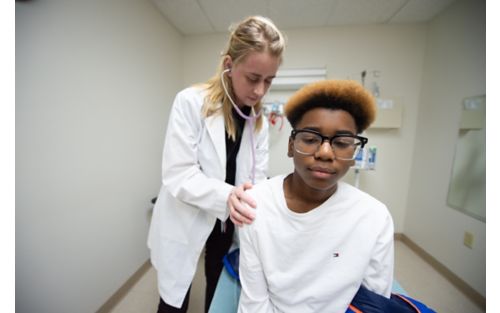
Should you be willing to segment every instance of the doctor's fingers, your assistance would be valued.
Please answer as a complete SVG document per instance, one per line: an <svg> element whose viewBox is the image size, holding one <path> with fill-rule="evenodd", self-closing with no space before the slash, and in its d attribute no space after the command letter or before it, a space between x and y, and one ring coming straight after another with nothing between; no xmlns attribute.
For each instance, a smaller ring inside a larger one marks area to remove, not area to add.
<svg viewBox="0 0 500 313"><path fill-rule="evenodd" d="M231 219L235 225L242 226L243 223L248 224L252 223L255 216L254 209L250 208L245 202L241 201L235 193L232 191L228 199L228 206L230 210L229 212Z"/></svg>
<svg viewBox="0 0 500 313"><path fill-rule="evenodd" d="M252 188L252 186L249 182L234 188L232 192L233 195L236 196L237 200L240 202L248 204L251 208L256 208L256 204L253 198L248 194L244 191Z"/></svg>
<svg viewBox="0 0 500 313"><path fill-rule="evenodd" d="M241 211L248 210L248 208L242 209L239 211L234 207L230 206L230 218L233 223L237 226L242 226L245 224L250 224L253 222L253 218L250 218Z"/></svg>
<svg viewBox="0 0 500 313"><path fill-rule="evenodd" d="M242 191L239 195L238 192L239 192L238 188L235 188L229 197L228 202L230 208L234 208L236 212L243 216L243 218L253 220L255 216L254 210L256 210L251 207L252 203L255 208L255 204L252 198L247 194Z"/></svg>

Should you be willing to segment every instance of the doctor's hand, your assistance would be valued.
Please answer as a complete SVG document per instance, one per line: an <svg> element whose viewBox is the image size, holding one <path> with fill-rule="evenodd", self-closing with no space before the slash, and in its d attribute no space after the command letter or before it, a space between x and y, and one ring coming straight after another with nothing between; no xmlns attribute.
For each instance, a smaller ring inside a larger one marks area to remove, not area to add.
<svg viewBox="0 0 500 313"><path fill-rule="evenodd" d="M238 226L242 226L245 224L251 224L255 218L255 214L254 210L256 207L256 203L249 195L245 193L245 190L251 189L253 185L249 181L239 186L234 187L228 197L227 202L229 209L230 218L233 223Z"/></svg>

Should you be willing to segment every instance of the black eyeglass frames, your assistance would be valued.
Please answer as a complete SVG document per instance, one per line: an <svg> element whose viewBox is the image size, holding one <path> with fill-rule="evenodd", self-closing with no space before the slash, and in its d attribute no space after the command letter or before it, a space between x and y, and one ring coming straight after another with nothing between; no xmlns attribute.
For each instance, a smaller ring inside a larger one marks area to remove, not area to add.
<svg viewBox="0 0 500 313"><path fill-rule="evenodd" d="M297 129L291 131L291 137L294 141L294 147L296 152L305 155L312 155L316 153L324 142L327 141L330 143L331 147L334 152L337 159L344 160L353 160L361 148L363 148L369 139L361 136L344 133L338 134L331 137L325 136L316 131L308 129Z"/></svg>

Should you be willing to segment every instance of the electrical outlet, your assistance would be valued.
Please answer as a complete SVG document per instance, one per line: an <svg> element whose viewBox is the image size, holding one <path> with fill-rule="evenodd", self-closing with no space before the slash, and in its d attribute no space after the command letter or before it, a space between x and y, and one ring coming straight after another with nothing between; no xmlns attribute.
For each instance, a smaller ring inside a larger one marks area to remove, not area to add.
<svg viewBox="0 0 500 313"><path fill-rule="evenodd" d="M464 245L471 249L473 248L474 239L474 235L473 234L469 232L465 232L463 241Z"/></svg>

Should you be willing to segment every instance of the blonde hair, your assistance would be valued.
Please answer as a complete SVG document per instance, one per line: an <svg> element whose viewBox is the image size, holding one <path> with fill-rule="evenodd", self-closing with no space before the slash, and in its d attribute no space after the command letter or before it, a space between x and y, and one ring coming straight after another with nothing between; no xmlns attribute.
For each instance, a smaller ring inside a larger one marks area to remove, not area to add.
<svg viewBox="0 0 500 313"><path fill-rule="evenodd" d="M230 137L234 140L236 135L236 128L232 113L232 105L225 93L221 81L221 77L225 69L224 64L225 59L228 55L234 64L241 62L252 52L267 52L272 56L279 58L280 62L285 46L285 39L283 35L270 19L260 16L252 16L247 18L235 26L231 27L230 37L226 49L222 52L220 63L214 76L208 80L205 86L207 90L207 95L202 110L202 116L207 117L216 114L222 113L224 117L226 130ZM233 88L231 80L225 80L226 85L230 94L234 95ZM260 130L262 126L262 115L260 115L255 126L255 130ZM255 111L259 112L263 106L260 100L255 106Z"/></svg>

